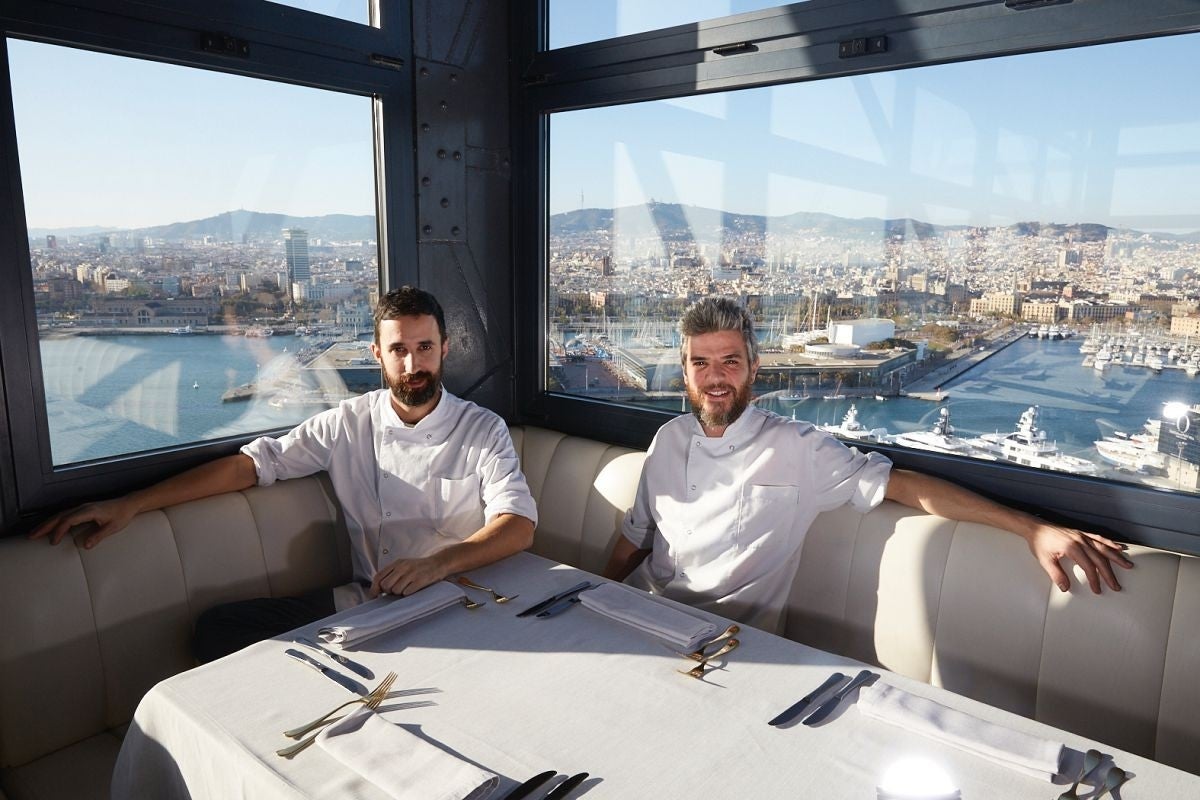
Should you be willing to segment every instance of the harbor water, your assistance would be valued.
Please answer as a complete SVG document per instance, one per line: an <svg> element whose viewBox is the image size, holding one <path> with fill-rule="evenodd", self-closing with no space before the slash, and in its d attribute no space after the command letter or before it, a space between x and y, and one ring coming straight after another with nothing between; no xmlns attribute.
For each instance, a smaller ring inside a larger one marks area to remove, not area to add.
<svg viewBox="0 0 1200 800"><path fill-rule="evenodd" d="M225 392L291 367L304 340L289 335L260 338L213 335L125 335L46 338L41 345L54 463L72 463L293 425L315 411L312 407L275 408L260 398L234 403L221 401ZM903 397L793 400L773 398L762 401L765 407L785 416L835 426L854 403L861 423L868 428L886 427L890 433L929 429L944 405L950 409L957 436L1013 431L1021 412L1034 403L1041 407L1040 425L1063 451L1102 464L1092 442L1115 431L1138 432L1148 418L1160 418L1164 402L1200 403L1200 378L1188 378L1182 370L1165 370L1159 375L1143 367L1113 366L1102 372L1084 366L1077 340L1041 340L1024 337L941 387L948 397L941 403Z"/></svg>

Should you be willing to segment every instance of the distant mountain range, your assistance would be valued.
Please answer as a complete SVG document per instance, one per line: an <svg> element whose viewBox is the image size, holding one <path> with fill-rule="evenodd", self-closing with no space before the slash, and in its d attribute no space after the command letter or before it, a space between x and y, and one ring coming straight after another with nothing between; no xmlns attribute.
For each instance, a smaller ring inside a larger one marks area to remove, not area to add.
<svg viewBox="0 0 1200 800"><path fill-rule="evenodd" d="M642 236L657 235L672 241L690 240L698 233L712 234L722 229L736 233L762 233L795 234L803 232L815 232L843 239L876 239L898 235L924 237L971 230L978 226L958 225L938 225L914 219L847 218L816 212L802 212L774 217L733 213L699 207L665 203L653 203L614 209L584 209L551 215L550 235L568 235L600 230L613 232L615 218L620 235ZM1075 242L1103 241L1114 232L1128 237L1144 235L1141 231L1112 228L1101 224L1087 223L1066 224L1031 222L1020 222L1005 228L1017 235L1063 237L1069 234ZM1199 231L1185 234L1152 233L1153 238L1167 241L1200 242ZM693 232L693 226L707 230Z"/></svg>
<svg viewBox="0 0 1200 800"><path fill-rule="evenodd" d="M703 238L725 231L737 234L814 232L839 238L876 240L895 235L925 237L969 230L976 226L934 224L912 219L848 218L814 212L802 212L774 217L744 214L671 203L654 203L611 209L584 209L551 215L550 235L580 234L600 230L613 232L615 218L621 235L644 236L658 235L669 241L687 241L699 234ZM111 233L175 241L190 240L210 235L223 243L280 238L283 228L304 228L312 239L345 240L372 240L378 237L374 215L329 215L295 218L284 214L237 210L198 220L134 229L105 228L94 226L54 229L30 228L29 236L40 239L47 235L88 237ZM1021 222L1006 227L1016 235L1064 237L1068 234L1077 242L1102 241L1115 232L1127 236L1142 236L1143 232L1091 223L1072 224ZM1184 234L1152 233L1153 238L1166 241L1200 243L1200 231Z"/></svg>
<svg viewBox="0 0 1200 800"><path fill-rule="evenodd" d="M252 240L277 239L284 228L301 228L307 231L310 239L349 240L373 240L378 237L374 215L350 215L338 214L308 217L295 217L283 214L236 210L203 219L135 229L104 228L92 226L79 228L47 229L29 229L30 237L42 238L47 235L86 237L107 234L128 235L174 241L180 241L212 236L219 241L240 242L244 237Z"/></svg>

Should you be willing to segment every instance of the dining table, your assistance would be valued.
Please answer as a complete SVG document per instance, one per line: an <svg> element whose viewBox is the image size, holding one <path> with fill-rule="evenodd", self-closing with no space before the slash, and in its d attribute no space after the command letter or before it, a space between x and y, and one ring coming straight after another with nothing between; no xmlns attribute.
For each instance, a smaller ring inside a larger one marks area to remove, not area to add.
<svg viewBox="0 0 1200 800"><path fill-rule="evenodd" d="M870 800L895 765L913 763L938 772L968 800L1054 800L1069 788L1087 750L1097 749L1130 776L1111 796L1124 800L1200 797L1200 777L929 685L746 626L736 633L739 644L697 678L685 673L694 665L661 639L575 603L550 618L517 613L582 581L606 582L600 577L526 552L470 572L470 580L513 599L499 604L488 591L464 589L477 608L458 604L346 648L330 647L370 670L373 680L362 679L323 654L292 643L298 637L315 638L320 629L404 599L382 598L165 679L143 696L124 739L110 787L113 800L352 798L380 800L401 796L394 787L377 785L315 745L287 759L276 752L293 742L282 734L357 696L284 651L300 648L320 662L371 687L391 671L397 674L389 695L376 710L379 717L445 754L498 776L493 798L502 798L523 780L547 770L564 777L587 772L571 798L816 798ZM879 674L879 681L998 726L1065 745L1067 755L1058 779L1036 778L972 752L858 713L853 692L821 724L769 726L767 722L838 672L851 677L866 667ZM726 629L731 621L660 598L648 598ZM1078 791L1082 799L1099 790L1085 783Z"/></svg>

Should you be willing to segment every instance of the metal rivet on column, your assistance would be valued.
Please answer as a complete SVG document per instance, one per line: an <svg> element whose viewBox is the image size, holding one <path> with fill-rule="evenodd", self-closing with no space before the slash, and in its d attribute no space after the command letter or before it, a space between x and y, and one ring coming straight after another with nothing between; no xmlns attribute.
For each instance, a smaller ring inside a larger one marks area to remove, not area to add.
<svg viewBox="0 0 1200 800"><path fill-rule="evenodd" d="M422 77L427 77L430 73L428 69L423 67L419 70L419 75Z"/></svg>
<svg viewBox="0 0 1200 800"><path fill-rule="evenodd" d="M421 182L422 186L427 187L431 185L431 178L427 177L422 177Z"/></svg>
<svg viewBox="0 0 1200 800"><path fill-rule="evenodd" d="M443 198L439 201L442 208L448 208L450 204L448 198Z"/></svg>
<svg viewBox="0 0 1200 800"><path fill-rule="evenodd" d="M422 232L427 235L432 234L432 226L428 225L423 225Z"/></svg>
<svg viewBox="0 0 1200 800"><path fill-rule="evenodd" d="M454 151L453 155L453 159L457 161L462 159L462 154L458 151Z"/></svg>
<svg viewBox="0 0 1200 800"><path fill-rule="evenodd" d="M447 151L443 149L439 149L437 152L437 157L440 159L445 159L447 156Z"/></svg>
<svg viewBox="0 0 1200 800"><path fill-rule="evenodd" d="M442 110L446 110L449 108L449 104L445 101L443 100L440 102L440 106Z"/></svg>
<svg viewBox="0 0 1200 800"><path fill-rule="evenodd" d="M423 123L421 126L421 130L424 132L428 132L430 130L431 126L427 123Z"/></svg>
<svg viewBox="0 0 1200 800"><path fill-rule="evenodd" d="M460 229L458 226L454 226L451 230L452 235L456 236L460 234Z"/></svg>

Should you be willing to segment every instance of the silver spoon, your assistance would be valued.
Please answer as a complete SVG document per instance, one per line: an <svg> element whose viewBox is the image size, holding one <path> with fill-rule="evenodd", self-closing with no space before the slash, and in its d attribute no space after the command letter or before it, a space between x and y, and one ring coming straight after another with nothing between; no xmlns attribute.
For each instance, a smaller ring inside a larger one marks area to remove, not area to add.
<svg viewBox="0 0 1200 800"><path fill-rule="evenodd" d="M1082 768L1071 788L1059 796L1058 800L1079 800L1079 796L1077 790L1082 780L1096 768L1101 763L1102 755L1097 749L1089 749L1085 754Z"/></svg>

